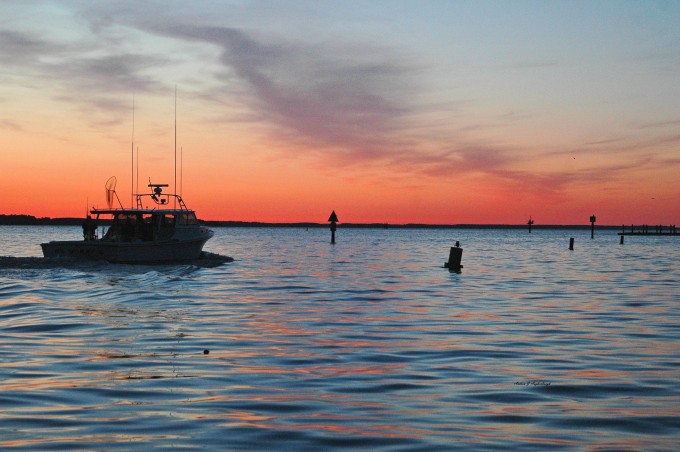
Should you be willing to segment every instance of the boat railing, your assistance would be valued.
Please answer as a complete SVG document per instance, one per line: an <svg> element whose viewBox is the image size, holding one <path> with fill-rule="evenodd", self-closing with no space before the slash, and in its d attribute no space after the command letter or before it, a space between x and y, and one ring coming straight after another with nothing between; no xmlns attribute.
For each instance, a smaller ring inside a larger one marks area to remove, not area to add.
<svg viewBox="0 0 680 452"><path fill-rule="evenodd" d="M136 194L136 201L137 209L144 209L149 206L144 206L144 201L150 201L158 206L166 208L173 206L173 208L179 208L179 210L189 210L181 196L174 194L164 194L166 193L156 194Z"/></svg>

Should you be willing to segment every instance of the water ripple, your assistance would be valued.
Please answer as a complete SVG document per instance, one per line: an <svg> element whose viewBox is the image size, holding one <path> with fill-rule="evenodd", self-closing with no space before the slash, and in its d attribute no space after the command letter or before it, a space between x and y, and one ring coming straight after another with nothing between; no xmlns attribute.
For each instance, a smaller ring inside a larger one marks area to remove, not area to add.
<svg viewBox="0 0 680 452"><path fill-rule="evenodd" d="M335 247L328 244L327 231L296 229L219 229L209 244L216 253L236 256L231 264L207 268L195 265L135 266L100 263L49 265L33 254L19 260L0 258L0 449L177 449L200 448L251 450L546 450L677 450L680 446L678 352L680 314L675 284L680 278L678 243L633 237L622 248L611 231L591 241L588 235L572 253L565 247L574 231L540 231L530 234L500 230L340 230ZM35 237L67 235L71 229L0 229L0 236L16 249L29 250ZM464 269L459 275L441 268L455 239L464 245Z"/></svg>

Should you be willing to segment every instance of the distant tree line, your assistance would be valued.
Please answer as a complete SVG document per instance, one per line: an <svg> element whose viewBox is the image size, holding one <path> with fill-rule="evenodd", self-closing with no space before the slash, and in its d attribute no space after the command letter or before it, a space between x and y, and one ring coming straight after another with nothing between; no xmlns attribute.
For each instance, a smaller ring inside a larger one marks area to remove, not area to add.
<svg viewBox="0 0 680 452"><path fill-rule="evenodd" d="M76 218L56 218L52 219L47 217L37 218L31 215L10 215L0 214L0 225L79 225L82 223L82 219Z"/></svg>

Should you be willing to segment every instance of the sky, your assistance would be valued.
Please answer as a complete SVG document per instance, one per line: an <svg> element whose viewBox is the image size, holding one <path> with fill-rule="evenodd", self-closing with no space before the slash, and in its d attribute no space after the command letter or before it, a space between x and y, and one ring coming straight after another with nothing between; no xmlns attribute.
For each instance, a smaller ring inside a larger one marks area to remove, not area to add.
<svg viewBox="0 0 680 452"><path fill-rule="evenodd" d="M127 208L133 191L146 192L148 182L171 184L202 219L277 222L324 222L334 209L342 223L525 224L530 217L538 224L587 224L594 213L599 224L678 224L680 218L680 1L529 1L351 0L245 1L66 1L2 0L0 10L0 213L56 217L83 216L88 207L106 207L104 183L115 175L117 194Z"/></svg>

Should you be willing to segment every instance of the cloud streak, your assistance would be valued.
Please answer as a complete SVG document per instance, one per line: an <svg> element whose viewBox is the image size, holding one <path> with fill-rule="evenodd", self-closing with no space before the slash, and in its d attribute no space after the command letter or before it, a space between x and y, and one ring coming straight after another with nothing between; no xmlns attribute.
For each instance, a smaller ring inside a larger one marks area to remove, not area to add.
<svg viewBox="0 0 680 452"><path fill-rule="evenodd" d="M52 98L82 106L88 112L96 112L100 115L118 115L129 110L129 105L121 99L127 99L132 92L150 92L158 90L158 82L151 77L144 75L144 70L166 64L166 59L152 55L118 53L115 49L104 51L99 44L85 41L68 43L46 40L33 33L8 30L0 30L0 63L4 69L2 77L14 77L20 74L24 83L34 89L47 92ZM88 53L96 54L88 57Z"/></svg>
<svg viewBox="0 0 680 452"><path fill-rule="evenodd" d="M412 109L406 93L414 91L409 79L414 69L404 62L387 55L386 49L334 45L318 46L287 41L271 37L267 41L235 28L174 26L160 31L169 36L216 45L221 49L221 62L229 71L233 71L246 86L250 95L249 103L256 116L274 126L277 133L296 143L343 155L349 159L379 159L390 155L394 151L395 139Z"/></svg>
<svg viewBox="0 0 680 452"><path fill-rule="evenodd" d="M221 51L221 63L245 83L250 93L249 105L254 108L256 117L272 126L276 133L291 143L295 153L302 149L315 149L315 156L333 165L370 167L377 171L396 171L405 174L420 174L438 178L469 174L497 176L513 159L510 151L497 147L481 145L456 144L455 130L443 134L418 121L418 115L443 112L424 111L416 101L422 94L412 80L420 69L414 62L399 57L385 48L333 45L317 46L286 41L272 37L257 37L240 29L220 27L189 27L175 26L154 30L164 35L216 45ZM424 150L421 143L424 137L441 141L440 150ZM527 174L505 171L503 177L527 179Z"/></svg>

